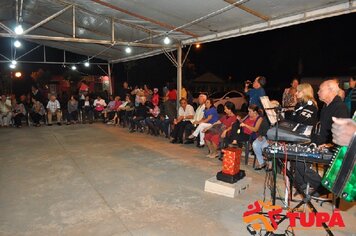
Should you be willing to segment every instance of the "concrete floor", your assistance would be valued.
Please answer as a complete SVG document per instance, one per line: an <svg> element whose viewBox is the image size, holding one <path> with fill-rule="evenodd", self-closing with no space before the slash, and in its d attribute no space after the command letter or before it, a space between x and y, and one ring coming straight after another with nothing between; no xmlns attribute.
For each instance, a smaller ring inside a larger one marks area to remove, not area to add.
<svg viewBox="0 0 356 236"><path fill-rule="evenodd" d="M204 192L205 180L215 175L221 168L221 161L205 158L206 150L197 149L191 145L170 144L167 140L161 137L154 137L139 133L129 134L126 129L100 124L91 125L57 126L36 128L31 127L0 129L0 235L249 235L242 220L242 215L250 203L263 197L264 172L254 172L250 166L241 166L253 180L253 184L244 192L234 199ZM336 231L336 235L351 235L356 232L356 206L343 204L344 209L341 213L346 225L345 229ZM295 235L326 235L322 230L297 231ZM330 205L324 204L324 210L330 210Z"/></svg>

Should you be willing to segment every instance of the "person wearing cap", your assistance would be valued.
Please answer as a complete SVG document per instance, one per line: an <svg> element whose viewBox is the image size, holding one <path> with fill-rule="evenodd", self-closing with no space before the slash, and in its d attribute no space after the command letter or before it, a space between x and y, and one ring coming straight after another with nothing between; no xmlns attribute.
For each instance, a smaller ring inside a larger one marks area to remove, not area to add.
<svg viewBox="0 0 356 236"><path fill-rule="evenodd" d="M159 104L159 100L160 98L158 92L159 91L158 88L154 88L153 90L153 94L151 99L151 103L152 102L154 106L158 106Z"/></svg>

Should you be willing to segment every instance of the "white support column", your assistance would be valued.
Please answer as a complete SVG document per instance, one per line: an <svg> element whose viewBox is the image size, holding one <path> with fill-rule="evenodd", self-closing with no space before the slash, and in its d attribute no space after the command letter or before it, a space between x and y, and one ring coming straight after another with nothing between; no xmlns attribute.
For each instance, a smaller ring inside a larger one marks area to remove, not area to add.
<svg viewBox="0 0 356 236"><path fill-rule="evenodd" d="M111 68L110 63L107 64L108 70L109 84L109 94L112 95L113 94L112 87L112 81L111 72Z"/></svg>
<svg viewBox="0 0 356 236"><path fill-rule="evenodd" d="M180 43L177 48L177 110L179 107L179 101L181 98L182 80L182 47Z"/></svg>

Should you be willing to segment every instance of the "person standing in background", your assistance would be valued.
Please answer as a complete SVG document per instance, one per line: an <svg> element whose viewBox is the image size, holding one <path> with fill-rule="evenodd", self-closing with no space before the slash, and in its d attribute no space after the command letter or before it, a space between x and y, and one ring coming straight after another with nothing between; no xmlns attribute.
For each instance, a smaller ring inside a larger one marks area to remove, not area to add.
<svg viewBox="0 0 356 236"><path fill-rule="evenodd" d="M253 89L249 89L249 87L251 83L249 80L245 82L245 86L244 91L249 97L249 105L256 105L260 108L263 108L261 103L260 98L261 97L266 95L264 88L263 88L266 83L266 78L263 76L257 76L253 83L252 84Z"/></svg>

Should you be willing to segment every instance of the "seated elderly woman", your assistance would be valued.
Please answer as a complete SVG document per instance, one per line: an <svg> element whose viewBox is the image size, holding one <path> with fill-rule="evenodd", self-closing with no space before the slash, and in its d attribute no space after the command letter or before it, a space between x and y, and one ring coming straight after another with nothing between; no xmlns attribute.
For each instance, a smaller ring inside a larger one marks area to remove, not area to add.
<svg viewBox="0 0 356 236"><path fill-rule="evenodd" d="M109 124L114 124L116 123L116 119L114 119L114 117L117 118L117 112L119 108L122 103L119 96L117 96L113 99L112 95L111 97L110 95L110 101L107 106L103 111L104 118L103 122L107 122Z"/></svg>
<svg viewBox="0 0 356 236"><path fill-rule="evenodd" d="M197 146L201 148L204 147L205 142L204 141L205 133L202 131L206 128L209 127L220 119L216 109L214 105L213 99L209 98L211 99L206 100L205 105L205 110L203 111L204 115L203 114L203 119L197 122L198 125L194 132L187 138L190 139L194 139L198 137L198 135L199 135L200 142L199 140L199 146Z"/></svg>
<svg viewBox="0 0 356 236"><path fill-rule="evenodd" d="M98 95L96 99L94 100L93 104L94 110L93 108L94 114L94 116L96 119L100 118L103 111L107 105L104 99L102 99L102 97Z"/></svg>
<svg viewBox="0 0 356 236"><path fill-rule="evenodd" d="M125 99L125 101L120 105L116 114L113 119L113 123L116 124L121 124L123 128L124 127L129 124L129 123L134 111L134 105L133 100L130 94L126 94Z"/></svg>
<svg viewBox="0 0 356 236"><path fill-rule="evenodd" d="M69 125L78 121L78 102L75 97L75 96L72 95L69 100L67 106L68 113L67 114L67 125Z"/></svg>
<svg viewBox="0 0 356 236"><path fill-rule="evenodd" d="M156 105L154 105L151 101L147 101L146 104L146 105L149 109L149 113L147 119L146 117L145 122L149 129L149 133L152 135L158 136L160 133L160 127L161 121L159 116L160 112L160 108Z"/></svg>
<svg viewBox="0 0 356 236"><path fill-rule="evenodd" d="M228 135L233 123L236 121L235 110L235 106L231 101L230 103L229 101L225 103L224 109L225 115L216 122L211 126L204 129L203 132L205 132L205 143L208 147L210 153L206 156L210 158L215 158L219 156L217 150L219 146L220 140L225 138Z"/></svg>
<svg viewBox="0 0 356 236"><path fill-rule="evenodd" d="M230 140L233 145L243 142L250 141L252 141L256 139L258 135L257 134L263 119L259 112L259 108L258 106L253 104L248 107L248 114L245 118L241 119L240 117L237 117L237 121L233 124L230 136L229 137Z"/></svg>

